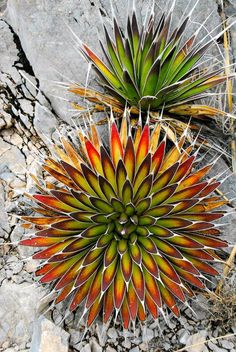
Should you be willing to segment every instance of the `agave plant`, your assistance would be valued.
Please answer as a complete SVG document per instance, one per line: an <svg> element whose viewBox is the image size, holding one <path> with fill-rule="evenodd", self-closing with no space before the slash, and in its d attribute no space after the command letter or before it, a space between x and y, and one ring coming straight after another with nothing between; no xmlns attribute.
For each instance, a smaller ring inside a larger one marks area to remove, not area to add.
<svg viewBox="0 0 236 352"><path fill-rule="evenodd" d="M31 209L38 216L22 216L26 226L34 226L35 234L21 240L21 245L37 247L39 250L32 257L43 261L36 273L41 283L53 283L53 289L57 294L55 304L70 297L69 307L72 312L80 305L84 307L83 317L86 313L87 325L91 325L101 311L105 323L114 317L120 315L125 329L137 319L143 321L150 312L154 319L167 308L176 316L180 315L179 304L187 302L187 297L194 295L194 288L205 289L205 275L218 275L217 271L212 267L211 262L220 260L214 250L226 247L227 243L219 238L220 231L214 221L222 217L225 212L214 210L226 202L219 197L211 194L221 183L215 179L205 179L212 165L198 168L193 144L184 149L185 135L167 151L165 139L159 142L160 126L156 125L151 134L148 124L131 129L128 117L124 117L120 128L114 120L110 122L109 137L110 143L108 148L102 141L95 125L92 121L87 129L87 135L79 129L80 145L77 149L69 142L62 137L62 145L56 148L58 158L49 157L44 161L43 169L56 180L44 185L35 179L40 192L29 197L38 204Z"/></svg>
<svg viewBox="0 0 236 352"><path fill-rule="evenodd" d="M138 113L140 108L143 111L151 110L153 119L159 118L161 112L170 117L177 115L198 117L207 116L212 117L218 115L225 117L226 113L216 108L192 103L207 95L207 91L232 77L222 74L224 68L212 70L210 64L206 69L201 61L208 49L220 35L220 32L217 37L210 36L208 41L204 40L198 41L197 37L199 30L186 40L186 30L191 14L182 19L177 27L171 30L171 21L173 14L173 6L168 13L151 14L143 25L139 26L135 10L128 17L124 34L122 29L114 16L114 40L110 35L105 25L105 42L101 44L105 60L103 62L86 44L81 43L80 48L84 56L93 66L99 78L99 82L109 95L103 94L94 90L76 86L70 87L70 91L86 98L94 103L95 110L102 110L106 106L112 106L114 112L122 113L124 106L128 105L133 113ZM155 18L159 19L155 25Z"/></svg>

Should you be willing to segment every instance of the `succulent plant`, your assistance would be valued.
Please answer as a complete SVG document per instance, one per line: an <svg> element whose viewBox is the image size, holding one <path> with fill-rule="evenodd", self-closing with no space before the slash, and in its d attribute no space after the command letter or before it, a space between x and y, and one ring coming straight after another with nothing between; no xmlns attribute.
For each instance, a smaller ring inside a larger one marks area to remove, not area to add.
<svg viewBox="0 0 236 352"><path fill-rule="evenodd" d="M128 17L126 27L124 32L114 16L114 40L110 35L108 29L104 25L105 35L105 43L101 43L105 61L101 60L84 42L80 44L81 51L85 57L93 66L99 78L99 82L109 96L93 90L76 86L70 87L70 91L85 97L95 104L95 109L104 109L104 106L112 106L114 111L121 112L125 105L131 106L131 111L138 113L140 108L142 111L161 112L175 115L200 116L206 116L225 115L226 113L209 106L191 104L207 95L206 91L226 81L231 76L222 74L224 68L212 70L210 63L206 69L201 60L209 48L220 35L220 33L215 37L211 35L205 40L196 40L201 27L186 40L188 24L191 14L187 15L181 19L180 24L175 28L171 30L171 21L173 14L173 6L168 13L155 14L151 12L150 17L139 27L135 9ZM158 20L155 25L156 17Z"/></svg>
<svg viewBox="0 0 236 352"><path fill-rule="evenodd" d="M205 275L217 275L217 271L212 267L211 262L220 260L214 250L226 247L227 243L219 238L220 232L214 221L222 217L225 212L214 210L226 203L220 197L212 194L221 183L215 179L205 179L212 165L199 168L196 158L197 153L193 152L194 144L184 148L185 135L167 151L165 138L159 143L160 126L156 125L152 132L147 123L143 128L140 123L135 129L130 127L129 117L123 117L120 128L114 120L110 120L109 137L109 146L103 142L94 123L91 122L85 131L79 130L80 145L77 149L63 137L61 141L62 145L56 147L58 158L48 157L43 164L43 170L54 178L56 182L46 182L44 186L36 179L39 192L29 197L38 205L32 207L33 216L23 216L26 227L33 225L35 234L21 240L21 245L36 247L38 251L32 257L43 261L36 273L41 283L53 283L53 290L58 293L54 303L61 302L70 297L70 310L74 310L82 304L89 327L101 311L105 323L115 315L122 318L124 329L137 319L145 320L149 311L155 320L167 306L174 315L179 316L179 304L187 301L187 297L194 295L194 288L205 289Z"/></svg>

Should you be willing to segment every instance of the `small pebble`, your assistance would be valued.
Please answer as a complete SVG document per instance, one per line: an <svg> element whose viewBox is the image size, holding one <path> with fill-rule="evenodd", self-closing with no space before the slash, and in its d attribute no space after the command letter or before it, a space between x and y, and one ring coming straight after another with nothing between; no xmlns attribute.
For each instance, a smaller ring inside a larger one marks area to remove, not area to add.
<svg viewBox="0 0 236 352"><path fill-rule="evenodd" d="M93 340L90 344L92 352L102 352L102 348L94 338Z"/></svg>
<svg viewBox="0 0 236 352"><path fill-rule="evenodd" d="M116 330L113 326L112 328L108 329L107 335L113 340L116 340L118 337L117 328Z"/></svg>
<svg viewBox="0 0 236 352"><path fill-rule="evenodd" d="M225 340L221 340L221 342L220 342L223 348L230 349L231 349L235 348L235 344L233 342Z"/></svg>
<svg viewBox="0 0 236 352"><path fill-rule="evenodd" d="M116 349L115 349L110 346L109 346L106 348L106 352L117 352Z"/></svg>
<svg viewBox="0 0 236 352"><path fill-rule="evenodd" d="M89 343L85 345L80 351L81 352L91 352L90 344Z"/></svg>
<svg viewBox="0 0 236 352"><path fill-rule="evenodd" d="M129 352L139 352L139 350L140 352L139 347L135 346L137 347L132 348Z"/></svg>
<svg viewBox="0 0 236 352"><path fill-rule="evenodd" d="M208 347L214 352L226 352L227 350L223 348L221 348L214 344L213 342L209 341L208 343ZM216 343L218 343L217 341Z"/></svg>
<svg viewBox="0 0 236 352"><path fill-rule="evenodd" d="M186 330L184 330L179 336L179 342L184 345L186 345L186 341L187 342L190 335L190 332Z"/></svg>
<svg viewBox="0 0 236 352"><path fill-rule="evenodd" d="M122 346L125 348L130 349L131 347L131 343L130 339L126 339L122 342Z"/></svg>

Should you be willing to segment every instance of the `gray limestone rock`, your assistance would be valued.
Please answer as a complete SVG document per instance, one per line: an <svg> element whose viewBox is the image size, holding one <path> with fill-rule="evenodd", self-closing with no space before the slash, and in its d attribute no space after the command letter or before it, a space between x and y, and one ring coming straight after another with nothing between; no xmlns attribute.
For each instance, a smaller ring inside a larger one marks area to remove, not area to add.
<svg viewBox="0 0 236 352"><path fill-rule="evenodd" d="M213 342L209 341L208 343L208 347L212 350L210 351L217 352L226 352L227 350L223 348L217 346L218 344L217 340L216 343L214 340Z"/></svg>
<svg viewBox="0 0 236 352"><path fill-rule="evenodd" d="M68 352L69 345L68 342L69 338L69 334L61 328L57 326L51 321L42 316L34 323L34 328L31 345L30 352Z"/></svg>
<svg viewBox="0 0 236 352"><path fill-rule="evenodd" d="M205 343L207 335L208 334L207 331L203 330L200 331L192 335L190 335L186 342L186 351L189 352L205 352L206 348Z"/></svg>
<svg viewBox="0 0 236 352"><path fill-rule="evenodd" d="M232 342L234 341L225 340L221 340L220 343L223 348L231 350L235 347L235 343L236 341Z"/></svg>
<svg viewBox="0 0 236 352"><path fill-rule="evenodd" d="M89 343L87 343L81 350L81 352L91 352L91 348Z"/></svg>
<svg viewBox="0 0 236 352"><path fill-rule="evenodd" d="M0 289L0 348L5 341L10 341L12 345L14 342L19 346L25 345L31 337L32 333L32 324L37 315L37 309L40 299L42 296L42 288L37 287L36 284L31 285L29 284L22 284L18 285L4 281Z"/></svg>
<svg viewBox="0 0 236 352"><path fill-rule="evenodd" d="M0 179L0 237L5 237L7 238L10 231L10 227L8 223L8 219L6 210L4 204L5 206L5 201L6 193L5 195L4 185L2 181Z"/></svg>
<svg viewBox="0 0 236 352"><path fill-rule="evenodd" d="M52 139L52 135L58 127L59 123L59 122L54 114L46 107L36 102L35 107L34 127L38 135L43 140L45 144L50 146L50 140Z"/></svg>
<svg viewBox="0 0 236 352"><path fill-rule="evenodd" d="M184 345L186 345L187 340L188 341L190 334L188 330L182 329L182 331L180 335L179 336L179 342Z"/></svg>
<svg viewBox="0 0 236 352"><path fill-rule="evenodd" d="M94 337L91 342L90 340L91 351L94 352L102 352L103 350L103 349L98 343Z"/></svg>
<svg viewBox="0 0 236 352"><path fill-rule="evenodd" d="M18 148L10 143L6 142L2 139L0 139L0 169L1 179L9 183L14 182L16 178L20 178L19 179L24 181L25 173L25 166L26 168L25 160L24 156Z"/></svg>

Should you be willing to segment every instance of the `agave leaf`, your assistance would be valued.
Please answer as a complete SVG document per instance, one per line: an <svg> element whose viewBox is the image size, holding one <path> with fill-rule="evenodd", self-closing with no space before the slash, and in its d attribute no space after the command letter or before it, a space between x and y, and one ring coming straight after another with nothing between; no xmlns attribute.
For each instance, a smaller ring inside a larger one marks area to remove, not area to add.
<svg viewBox="0 0 236 352"><path fill-rule="evenodd" d="M90 309L88 314L87 323L88 327L92 324L98 315L102 307L102 302L99 296L95 301Z"/></svg>
<svg viewBox="0 0 236 352"><path fill-rule="evenodd" d="M132 30L132 41L133 47L134 59L134 63L136 63L136 59L139 46L139 39L140 41L139 30L137 20L135 12L133 12L132 17L132 24L131 22Z"/></svg>
<svg viewBox="0 0 236 352"><path fill-rule="evenodd" d="M107 179L102 176L99 176L99 185L103 193L108 201L109 201L116 195L114 190L111 184Z"/></svg>
<svg viewBox="0 0 236 352"><path fill-rule="evenodd" d="M118 193L121 198L122 194L123 186L126 180L127 174L127 172L124 164L122 160L120 159L117 166L116 177L116 181Z"/></svg>
<svg viewBox="0 0 236 352"><path fill-rule="evenodd" d="M125 295L124 299L121 309L121 315L122 319L125 329L128 329L129 328L130 320L130 316L127 300L127 299Z"/></svg>
<svg viewBox="0 0 236 352"><path fill-rule="evenodd" d="M201 289L204 289L205 285L202 282L202 281L192 274L188 272L187 272L181 268L175 266L175 268L179 275L185 279L188 282L192 285L197 287Z"/></svg>
<svg viewBox="0 0 236 352"><path fill-rule="evenodd" d="M70 178L72 179L79 188L86 192L90 194L96 195L96 193L89 185L84 176L80 171L69 164L66 164L68 163L61 161L62 165L65 170Z"/></svg>
<svg viewBox="0 0 236 352"><path fill-rule="evenodd" d="M138 187L144 179L144 178L148 176L150 172L151 162L151 155L149 152L144 159L137 172L134 181L134 191L136 194Z"/></svg>
<svg viewBox="0 0 236 352"><path fill-rule="evenodd" d="M149 128L150 127L146 124L141 135L137 150L136 157L136 166L139 167L143 160L146 156L148 154L150 141Z"/></svg>
<svg viewBox="0 0 236 352"><path fill-rule="evenodd" d="M190 256L186 256L186 257L194 266L196 268L200 271L209 275L218 275L218 272L210 265Z"/></svg>
<svg viewBox="0 0 236 352"><path fill-rule="evenodd" d="M144 95L144 93L148 76L153 64L155 52L155 44L153 43L146 57L145 56L145 60L141 66L140 81L141 94Z"/></svg>
<svg viewBox="0 0 236 352"><path fill-rule="evenodd" d="M104 313L103 320L104 318L104 323L106 323L110 317L114 309L113 291L113 284L111 284L108 289L105 293L104 300Z"/></svg>
<svg viewBox="0 0 236 352"><path fill-rule="evenodd" d="M102 284L102 290L103 292L107 291L108 288L113 281L114 278L116 273L117 267L117 256L110 265L105 269L103 273Z"/></svg>
<svg viewBox="0 0 236 352"><path fill-rule="evenodd" d="M153 237L153 240L156 246L161 252L162 253L167 255L171 258L175 258L182 259L183 257L180 251L168 242L163 239L158 239L155 237Z"/></svg>
<svg viewBox="0 0 236 352"><path fill-rule="evenodd" d="M178 162L174 164L166 170L158 177L155 180L153 184L153 192L156 192L161 189L168 185L173 178L179 166L179 164Z"/></svg>
<svg viewBox="0 0 236 352"><path fill-rule="evenodd" d="M101 266L97 271L94 278L92 283L90 287L89 293L86 302L86 308L94 307L93 303L94 303L96 299L98 299L101 292L102 270ZM88 326L90 325L88 322ZM96 305L95 306L96 308Z"/></svg>
<svg viewBox="0 0 236 352"><path fill-rule="evenodd" d="M127 251L122 255L121 260L121 268L124 278L127 283L129 283L131 278L132 273L132 269L133 263L132 259L129 253L129 251Z"/></svg>
<svg viewBox="0 0 236 352"><path fill-rule="evenodd" d="M179 310L177 306L176 300L175 299L172 293L167 289L165 287L162 283L158 282L159 287L163 300L173 313L178 317L180 315Z"/></svg>
<svg viewBox="0 0 236 352"><path fill-rule="evenodd" d="M165 147L165 141L163 141L158 147L153 155L152 160L152 170L154 173L154 177L157 174L160 168L164 157Z"/></svg>
<svg viewBox="0 0 236 352"><path fill-rule="evenodd" d="M112 158L114 164L116 167L118 163L121 158L123 158L123 149L119 134L115 123L113 123L111 127L111 135L110 142Z"/></svg>
<svg viewBox="0 0 236 352"><path fill-rule="evenodd" d="M140 97L140 95L137 87L134 81L127 70L124 70L123 74L123 78L125 85L126 90L129 94L129 98L128 100L132 106L133 102L134 101L139 101Z"/></svg>
<svg viewBox="0 0 236 352"><path fill-rule="evenodd" d="M93 276L92 276L83 284L77 289L72 301L70 305L70 309L71 311L75 310L78 306L84 299L87 295L91 285L92 279L93 281Z"/></svg>
<svg viewBox="0 0 236 352"><path fill-rule="evenodd" d="M132 182L134 176L135 170L135 155L133 142L131 137L129 136L127 140L127 144L125 150L124 157L124 161L125 167L127 171L127 175L128 175L130 181Z"/></svg>
<svg viewBox="0 0 236 352"><path fill-rule="evenodd" d="M143 181L140 185L136 193L134 198L134 202L136 202L141 198L145 198L149 195L152 185L153 177L152 175L148 175Z"/></svg>
<svg viewBox="0 0 236 352"><path fill-rule="evenodd" d="M46 165L43 166L45 167L43 167L45 171L46 171L50 174L56 179L61 182L67 185L68 187L73 188L75 187L74 182L69 178L63 174L56 171L54 170L56 169L51 168Z"/></svg>
<svg viewBox="0 0 236 352"><path fill-rule="evenodd" d="M133 189L132 185L129 180L126 180L123 187L122 192L122 198L124 205L126 205L131 202L132 202L133 198Z"/></svg>
<svg viewBox="0 0 236 352"><path fill-rule="evenodd" d="M126 287L126 286L122 273L120 266L117 269L117 271L114 282L114 304L116 309L118 309L120 308L124 298Z"/></svg>
<svg viewBox="0 0 236 352"><path fill-rule="evenodd" d="M86 140L85 143L86 148L89 159L91 163L91 166L101 175L103 175L103 171L100 158L100 155L97 150L92 143L88 140Z"/></svg>
<svg viewBox="0 0 236 352"><path fill-rule="evenodd" d="M143 96L155 96L156 94L157 88L157 84L159 80L161 71L161 63L159 58L158 57L151 67L149 71L146 75L146 79L144 83L143 84L143 89L141 92Z"/></svg>
<svg viewBox="0 0 236 352"><path fill-rule="evenodd" d="M157 286L157 282L151 274L144 268L143 271L144 271L145 283L147 290L151 296L157 306L160 307L162 306L162 301L158 285Z"/></svg>
<svg viewBox="0 0 236 352"><path fill-rule="evenodd" d="M104 147L101 147L101 154L100 152L101 157L101 161L103 169L104 174L106 178L111 184L114 190L118 189L117 188L115 180L115 169L110 157L109 156L106 151ZM114 143L114 154L113 158L117 158L115 152L116 151L115 142ZM118 150L120 149L118 148L117 148Z"/></svg>
<svg viewBox="0 0 236 352"><path fill-rule="evenodd" d="M72 265L78 261L79 257L79 255L71 258L60 263L55 267L47 273L42 277L40 278L40 282L45 283L53 281L61 277L61 274L68 270Z"/></svg>
<svg viewBox="0 0 236 352"><path fill-rule="evenodd" d="M104 29L106 40L106 42L109 54L111 59L110 61L112 64L114 69L120 78L122 78L123 70L122 66L121 66L119 58L117 53L115 49L115 46L111 39L107 30L105 26L104 25ZM106 52L105 50L104 48L104 52Z"/></svg>
<svg viewBox="0 0 236 352"><path fill-rule="evenodd" d="M158 318L158 311L157 306L152 298L152 297L147 291L146 297L146 301L148 309L150 312L152 316L155 320Z"/></svg>
<svg viewBox="0 0 236 352"><path fill-rule="evenodd" d="M107 67L97 56L87 45L83 44L82 49L83 47L84 52L90 61L91 59L96 66L96 67L99 71L99 72L105 80L107 80L111 83L113 87L118 89L122 89L122 86L121 81L119 81L116 77Z"/></svg>
<svg viewBox="0 0 236 352"><path fill-rule="evenodd" d="M124 62L124 63L125 67L122 68L124 72L124 68L127 67L126 68L132 76L131 72L133 67L132 68L132 64L126 54L127 54L123 41L120 29L115 18L113 20L114 26L114 30L116 45L117 52L120 60L120 62Z"/></svg>
<svg viewBox="0 0 236 352"><path fill-rule="evenodd" d="M49 195L43 195L37 194L33 196L38 202L43 204L47 207L58 210L62 212L67 212L65 213L76 211L76 207L72 207L66 204L61 202L61 201L54 197Z"/></svg>
<svg viewBox="0 0 236 352"><path fill-rule="evenodd" d="M60 279L57 283L55 287L56 290L59 290L63 288L75 280L76 277L81 266L81 265L83 258L81 258L73 264L70 269L66 272L65 273Z"/></svg>
<svg viewBox="0 0 236 352"><path fill-rule="evenodd" d="M142 252L142 262L144 266L154 277L159 278L159 272L158 267L152 255L143 249Z"/></svg>
<svg viewBox="0 0 236 352"><path fill-rule="evenodd" d="M166 187L161 190L156 192L152 197L152 201L151 206L153 207L159 205L168 200L175 191L178 186L177 184L173 184L171 185Z"/></svg>

